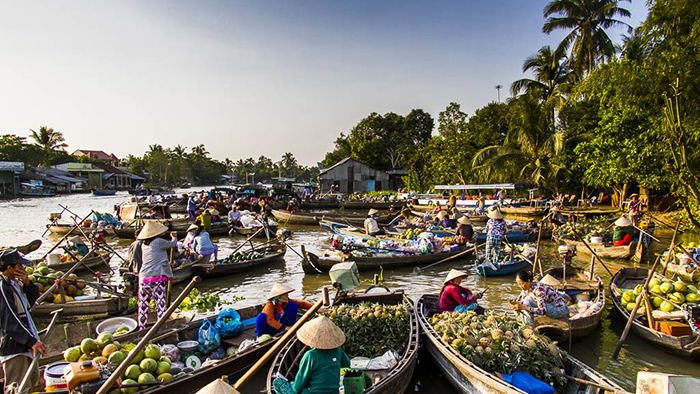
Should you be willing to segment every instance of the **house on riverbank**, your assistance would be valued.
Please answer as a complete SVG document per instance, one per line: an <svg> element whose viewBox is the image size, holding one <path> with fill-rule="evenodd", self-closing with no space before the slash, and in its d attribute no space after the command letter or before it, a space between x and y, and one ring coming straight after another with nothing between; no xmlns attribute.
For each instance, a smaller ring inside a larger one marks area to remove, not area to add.
<svg viewBox="0 0 700 394"><path fill-rule="evenodd" d="M390 175L383 171L375 169L353 158L347 157L329 168L321 170L318 177L321 188L321 192L328 192L333 186L335 191L343 194L358 193L365 193L375 191L387 190L391 188L390 182Z"/></svg>

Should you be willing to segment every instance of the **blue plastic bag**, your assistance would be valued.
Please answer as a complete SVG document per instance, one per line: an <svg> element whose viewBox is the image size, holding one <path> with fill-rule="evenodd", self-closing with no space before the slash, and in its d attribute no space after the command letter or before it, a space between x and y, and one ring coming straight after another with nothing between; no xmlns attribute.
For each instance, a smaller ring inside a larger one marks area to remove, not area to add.
<svg viewBox="0 0 700 394"><path fill-rule="evenodd" d="M244 326L240 319L240 316L238 312L231 308L227 308L219 313L214 326L218 331L222 338L232 338L241 335L243 332ZM223 319L233 319L229 321L224 321Z"/></svg>
<svg viewBox="0 0 700 394"><path fill-rule="evenodd" d="M201 353L206 354L210 353L220 346L221 340L220 335L216 328L207 320L204 320L201 327L198 331L198 343L199 341L198 349Z"/></svg>
<svg viewBox="0 0 700 394"><path fill-rule="evenodd" d="M529 394L553 394L555 391L553 387L525 372L515 372L510 375L506 374L502 374L504 381Z"/></svg>

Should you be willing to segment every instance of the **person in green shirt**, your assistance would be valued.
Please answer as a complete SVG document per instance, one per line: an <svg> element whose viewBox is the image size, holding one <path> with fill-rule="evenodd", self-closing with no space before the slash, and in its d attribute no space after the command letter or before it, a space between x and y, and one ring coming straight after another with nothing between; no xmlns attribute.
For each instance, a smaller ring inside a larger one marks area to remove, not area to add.
<svg viewBox="0 0 700 394"><path fill-rule="evenodd" d="M341 347L346 338L344 332L325 316L320 316L302 326L297 333L297 338L303 343L312 348L303 355L299 365L299 370L293 382L289 382L283 378L276 378L273 382L273 387L278 394L315 394L338 393L340 386L340 372L341 368L350 366L350 359Z"/></svg>
<svg viewBox="0 0 700 394"><path fill-rule="evenodd" d="M636 235L636 231L632 224L630 220L623 216L614 223L615 226L613 230L613 245L618 246L629 245L632 241L635 235Z"/></svg>

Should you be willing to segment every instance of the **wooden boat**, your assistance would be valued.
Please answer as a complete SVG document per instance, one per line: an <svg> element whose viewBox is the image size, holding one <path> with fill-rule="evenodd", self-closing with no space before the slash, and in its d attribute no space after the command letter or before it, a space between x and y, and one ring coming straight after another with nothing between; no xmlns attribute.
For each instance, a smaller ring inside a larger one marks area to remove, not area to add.
<svg viewBox="0 0 700 394"><path fill-rule="evenodd" d="M181 238L186 236L187 228L195 222L193 220L184 222L172 222L168 220L158 220L169 228L168 232L173 231L177 231L177 236ZM138 229L142 228L142 225L136 227L135 223L130 225L124 225L119 228L114 228L114 231L119 238L135 239L138 227ZM221 222L217 223L213 223L211 229L207 230L210 236L220 236L227 235L229 231L229 227L227 222Z"/></svg>
<svg viewBox="0 0 700 394"><path fill-rule="evenodd" d="M449 344L443 341L431 326L427 319L434 314L439 312L439 300L438 295L422 295L416 303L416 311L423 334L423 342L443 374L458 393L471 394L524 394L525 392L505 382L494 375L476 365L462 355ZM567 355L565 363L566 375L589 381L624 392L617 384L571 356ZM612 393L595 387L585 385L568 379L567 385L562 394L574 394L585 393L589 394Z"/></svg>
<svg viewBox="0 0 700 394"><path fill-rule="evenodd" d="M650 328L646 325L638 317L633 320L631 328L634 333L646 342L661 348L669 352L695 361L700 360L700 336L696 335L680 336L681 337L672 336ZM609 286L612 302L616 310L618 311L625 321L629 320L630 314L622 305L620 301L621 294L613 291L613 284L621 291L632 290L638 285L644 283L648 275L648 269L640 268L621 268L612 278ZM660 274L655 274L655 277L662 278Z"/></svg>
<svg viewBox="0 0 700 394"><path fill-rule="evenodd" d="M548 208L541 206L536 207L534 206L521 206L517 207L513 206L505 206L500 208L500 211L509 218L513 218L517 219L521 218L526 219L539 219L545 216L548 210Z"/></svg>
<svg viewBox="0 0 700 394"><path fill-rule="evenodd" d="M570 336L573 342L580 340L596 329L600 322L605 308L606 299L603 281L595 272L590 279L590 273L580 268L567 265L565 270L561 267L545 270L545 275L550 274L562 284L553 286L573 298L583 298L585 294L595 306L594 312L586 316L565 321L553 319L543 316L538 316L534 318L536 330L543 333L555 341L568 342ZM563 276L566 271L566 277Z"/></svg>
<svg viewBox="0 0 700 394"><path fill-rule="evenodd" d="M619 246L615 246L611 244L597 244L587 243L595 252L600 258L605 258L628 259L634 255L636 249L637 243L636 241L632 241L629 245ZM553 236L552 238L556 241L561 242L567 245L576 245L578 253L590 256L592 255L588 248L584 244L583 242L564 239Z"/></svg>
<svg viewBox="0 0 700 394"><path fill-rule="evenodd" d="M109 190L103 189L101 190L97 189L93 189L91 193L95 196L112 196L116 194L118 192L115 190Z"/></svg>
<svg viewBox="0 0 700 394"><path fill-rule="evenodd" d="M400 290L386 293L351 296L339 299L335 304L354 304L362 302L371 302L392 305L404 304L411 309L410 320L410 332L406 348L396 366L387 370L365 371L373 383L371 387L364 390L363 394L389 394L404 393L409 385L417 362L420 328L411 302ZM282 348L274 360L267 376L267 393L276 393L272 388L273 376L280 374L293 381L299 369L299 364L303 355L310 348L295 338Z"/></svg>
<svg viewBox="0 0 700 394"><path fill-rule="evenodd" d="M277 261L283 261L286 250L286 245L281 245L277 246L270 246L260 250L266 253L265 257L241 262L231 263L223 263L223 259L208 263L198 263L191 265L195 274L205 277L218 277L240 273L248 271L253 268Z"/></svg>
<svg viewBox="0 0 700 394"><path fill-rule="evenodd" d="M339 207L339 203L335 200L311 200L307 201L303 200L301 202L301 208L310 210L313 209L335 209Z"/></svg>
<svg viewBox="0 0 700 394"><path fill-rule="evenodd" d="M316 274L322 272L327 272L337 263L348 261L352 261L356 263L358 270L362 271L371 270L387 269L395 267L430 264L455 255L465 251L466 247L462 247L454 251L440 253L405 255L381 255L374 257L364 257L348 256L340 253L332 257L322 257L302 249L304 257L302 260L302 268L306 274ZM464 258L469 257L467 253Z"/></svg>
<svg viewBox="0 0 700 394"><path fill-rule="evenodd" d="M521 270L530 267L530 263L523 259L516 258L500 264L493 263L496 269L488 265L483 263L479 264L476 268L479 275L484 276L495 276L506 275L516 273Z"/></svg>
<svg viewBox="0 0 700 394"><path fill-rule="evenodd" d="M84 258L83 256L82 262L75 271L86 270L89 268L97 268L101 266L108 268L109 266L109 262L112 257L112 253L108 252L96 252L92 249ZM49 264L48 267L55 270L60 271L65 271L69 269L75 265L77 261L68 261L55 264Z"/></svg>
<svg viewBox="0 0 700 394"><path fill-rule="evenodd" d="M317 225L320 220L328 220L358 225L362 226L367 216L366 214L348 213L350 214L336 213L314 213L294 211L290 211L282 210L273 210L272 213L279 222L285 225L289 224L294 225ZM385 214L379 214L374 217L379 224L388 224L396 215Z"/></svg>
<svg viewBox="0 0 700 394"><path fill-rule="evenodd" d="M247 237L255 233L262 228L258 226L245 228L247 227L232 226L231 228L234 233L238 235L246 236ZM274 239L278 226L269 226L270 232L270 237ZM262 238L267 238L267 233L263 230L255 237Z"/></svg>
<svg viewBox="0 0 700 394"><path fill-rule="evenodd" d="M683 281L689 283L700 283L700 269L686 265L671 263L666 264L665 259L661 258L660 265L665 267L666 271L666 276L669 277L677 276Z"/></svg>
<svg viewBox="0 0 700 394"><path fill-rule="evenodd" d="M58 309L63 309L58 319L60 321L73 321L99 318L116 315L127 310L128 306L128 298L113 296L105 296L107 297L90 300L72 301L65 303L44 303L34 306L31 311L32 316L38 321L46 321L51 319L51 312Z"/></svg>
<svg viewBox="0 0 700 394"><path fill-rule="evenodd" d="M73 224L54 223L56 224L47 224L48 231L56 235L62 236L67 234L76 226ZM103 230L109 235L115 235L114 229L111 227L107 227L103 228L98 228L99 230ZM82 227L83 231L86 233L91 232L96 229L89 227ZM81 231L77 229L70 234L77 235L82 235Z"/></svg>
<svg viewBox="0 0 700 394"><path fill-rule="evenodd" d="M407 240L396 238L393 234L389 234L374 236L365 234L363 229L360 229L347 224L332 221L324 219L318 222L322 228L337 234L357 239L372 240L390 240L398 242L404 242Z"/></svg>
<svg viewBox="0 0 700 394"><path fill-rule="evenodd" d="M387 210L391 208L399 209L405 204L401 201L391 202L376 202L354 201L347 201L339 203L339 208L344 209L370 209Z"/></svg>
<svg viewBox="0 0 700 394"><path fill-rule="evenodd" d="M234 376L249 368L271 348L284 333L273 336L271 340L256 344L242 351L189 373L183 377L139 391L140 394L190 394L214 380L220 378L225 375ZM197 333L205 318L214 324L217 313L202 319L198 319L155 336L151 339L151 343L166 344L175 344L187 340L197 340ZM234 338L226 339L221 339L222 345L226 347L231 346L239 347L244 340L256 340L254 319L262 310L263 304L249 307L237 309L245 326L243 334ZM139 331L138 335L134 337L132 342L135 343L145 335L145 331Z"/></svg>

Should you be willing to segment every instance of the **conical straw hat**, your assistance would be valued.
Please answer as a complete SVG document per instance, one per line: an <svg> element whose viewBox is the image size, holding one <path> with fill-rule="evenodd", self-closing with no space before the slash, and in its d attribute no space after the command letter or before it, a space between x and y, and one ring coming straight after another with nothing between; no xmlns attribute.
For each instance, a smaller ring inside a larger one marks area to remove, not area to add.
<svg viewBox="0 0 700 394"><path fill-rule="evenodd" d="M343 345L346 339L345 335L341 329L339 328L325 316L320 316L303 325L297 332L297 337L300 341L308 346L318 349L334 349Z"/></svg>
<svg viewBox="0 0 700 394"><path fill-rule="evenodd" d="M273 286L268 295L267 299L271 299L278 296L292 292L294 289L278 282L275 282Z"/></svg>
<svg viewBox="0 0 700 394"><path fill-rule="evenodd" d="M216 216L220 215L220 212L218 210L214 209L209 213L212 215Z"/></svg>
<svg viewBox="0 0 700 394"><path fill-rule="evenodd" d="M83 244L84 246L84 242L80 236L74 236L67 240L75 244Z"/></svg>
<svg viewBox="0 0 700 394"><path fill-rule="evenodd" d="M376 213L380 212L376 209L373 208L368 211L368 215L378 214Z"/></svg>
<svg viewBox="0 0 700 394"><path fill-rule="evenodd" d="M469 219L465 216L461 216L457 221L458 223L466 225L470 225L471 223Z"/></svg>
<svg viewBox="0 0 700 394"><path fill-rule="evenodd" d="M191 224L187 229L186 231L188 232L193 230L197 230L198 229L198 225L194 224Z"/></svg>
<svg viewBox="0 0 700 394"><path fill-rule="evenodd" d="M548 273L547 275L538 282L545 284L546 284L550 286L556 286L561 284L562 283Z"/></svg>
<svg viewBox="0 0 700 394"><path fill-rule="evenodd" d="M210 383L199 390L196 394L241 394L237 390L230 385L225 382L221 379L216 379Z"/></svg>
<svg viewBox="0 0 700 394"><path fill-rule="evenodd" d="M490 210L487 215L490 219L503 219L504 217L502 213L501 213L499 209L492 209L494 210Z"/></svg>
<svg viewBox="0 0 700 394"><path fill-rule="evenodd" d="M632 222L624 216L621 216L620 218L615 221L614 225L620 227L632 226Z"/></svg>
<svg viewBox="0 0 700 394"><path fill-rule="evenodd" d="M447 217L448 215L449 214L445 211L440 211L437 215L437 216L439 219L443 219Z"/></svg>
<svg viewBox="0 0 700 394"><path fill-rule="evenodd" d="M168 228L164 225L156 221L147 221L146 223L139 233L137 239L143 240L159 236L167 232Z"/></svg>
<svg viewBox="0 0 700 394"><path fill-rule="evenodd" d="M447 283L447 282L459 277L466 276L469 274L461 270L451 269L443 283Z"/></svg>

